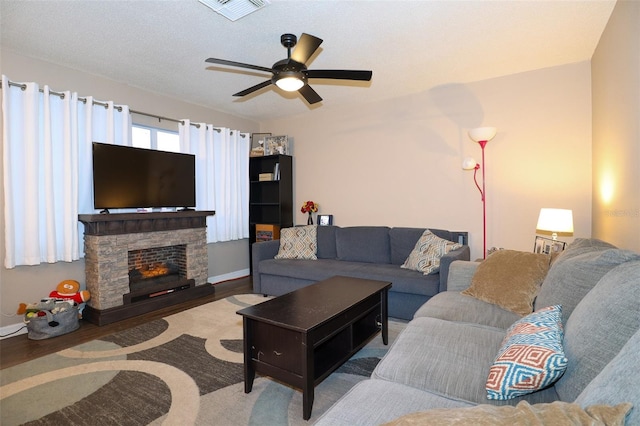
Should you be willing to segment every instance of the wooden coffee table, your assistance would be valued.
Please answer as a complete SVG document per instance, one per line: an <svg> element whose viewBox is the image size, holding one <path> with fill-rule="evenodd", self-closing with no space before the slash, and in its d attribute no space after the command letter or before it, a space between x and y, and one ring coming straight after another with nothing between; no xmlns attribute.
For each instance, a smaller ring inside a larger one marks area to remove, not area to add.
<svg viewBox="0 0 640 426"><path fill-rule="evenodd" d="M244 348L244 369L245 393L251 392L256 372L271 377L301 390L303 394L303 419L309 420L314 398L314 388L359 350L381 330L383 343L388 344L388 320L387 297L391 282L336 276L236 312L243 316Z"/></svg>

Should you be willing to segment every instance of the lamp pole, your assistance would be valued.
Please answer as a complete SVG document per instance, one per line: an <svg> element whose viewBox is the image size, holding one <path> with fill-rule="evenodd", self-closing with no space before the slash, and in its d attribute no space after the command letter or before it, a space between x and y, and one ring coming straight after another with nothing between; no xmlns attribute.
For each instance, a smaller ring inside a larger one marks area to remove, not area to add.
<svg viewBox="0 0 640 426"><path fill-rule="evenodd" d="M486 245L486 200L485 177L485 147L488 141L486 140L482 140L478 142L481 148L482 158L482 183L481 198L483 209L483 259L486 259L486 252L487 254Z"/></svg>
<svg viewBox="0 0 640 426"><path fill-rule="evenodd" d="M481 194L482 207L483 211L483 259L486 259L486 195L485 172L485 149L487 142L494 138L496 133L496 128L492 127L483 127L481 128L471 129L468 133L469 137L480 145L481 149L482 160L481 161L482 165L476 163L474 170L474 181ZM478 185L477 178L477 170L482 167L482 188ZM470 167L464 167L462 168L470 169Z"/></svg>

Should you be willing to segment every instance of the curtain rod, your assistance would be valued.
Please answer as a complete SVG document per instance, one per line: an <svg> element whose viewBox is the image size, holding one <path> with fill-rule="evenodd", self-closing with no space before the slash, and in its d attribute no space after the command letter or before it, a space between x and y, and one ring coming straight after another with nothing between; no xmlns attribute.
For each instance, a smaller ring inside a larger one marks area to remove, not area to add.
<svg viewBox="0 0 640 426"><path fill-rule="evenodd" d="M134 110L130 109L129 112L132 114L144 115L149 117L156 118L160 121L162 120L174 122L184 124L184 120L180 120L152 114ZM9 86L19 87L22 91L26 90L27 85L23 83L18 83L8 80ZM65 94L62 92L58 92L50 90L49 93L57 96L64 100ZM108 103L99 101L93 100L93 104L104 106L106 108L108 107ZM82 97L78 97L79 100L86 104L87 98ZM200 123L190 123L190 125L200 128ZM220 128L213 127L213 131L214 130L219 133L222 132ZM122 111L122 106L113 106L120 112ZM44 90L40 88L39 90L42 94ZM243 134L239 135L244 138L246 136ZM2 88L1 81L0 83L0 88Z"/></svg>

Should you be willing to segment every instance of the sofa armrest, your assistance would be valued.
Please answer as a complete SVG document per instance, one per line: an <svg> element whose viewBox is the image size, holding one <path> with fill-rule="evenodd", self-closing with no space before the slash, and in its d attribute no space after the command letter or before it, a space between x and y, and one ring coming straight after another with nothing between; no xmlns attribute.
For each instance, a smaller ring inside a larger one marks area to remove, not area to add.
<svg viewBox="0 0 640 426"><path fill-rule="evenodd" d="M465 290L470 286L472 278L480 262L462 261L455 261L451 263L449 270L448 285L448 291L455 291L459 292Z"/></svg>
<svg viewBox="0 0 640 426"><path fill-rule="evenodd" d="M439 290L440 292L448 290L448 283L449 270L451 263L457 260L468 261L470 258L470 249L468 245L463 245L460 249L453 250L441 257L440 262L440 268L439 272L440 276L440 281Z"/></svg>
<svg viewBox="0 0 640 426"><path fill-rule="evenodd" d="M261 287L259 263L263 260L272 259L276 256L279 250L279 240L272 240L270 241L265 241L257 242L252 244L252 275L253 289L254 293L262 293Z"/></svg>

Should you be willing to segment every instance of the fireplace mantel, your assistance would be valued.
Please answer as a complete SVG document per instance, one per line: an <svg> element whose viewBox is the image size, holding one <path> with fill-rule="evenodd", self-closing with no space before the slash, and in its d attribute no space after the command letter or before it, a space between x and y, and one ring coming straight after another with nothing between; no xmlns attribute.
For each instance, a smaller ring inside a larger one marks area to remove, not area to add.
<svg viewBox="0 0 640 426"><path fill-rule="evenodd" d="M79 221L85 225L85 235L92 235L99 236L163 231L206 227L206 217L215 214L215 211L198 211L184 210L186 211L168 212L129 213L85 214L78 215Z"/></svg>

